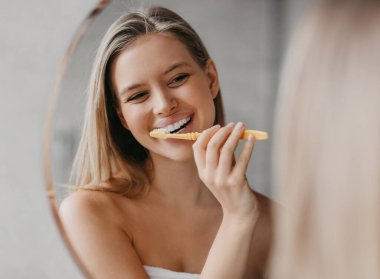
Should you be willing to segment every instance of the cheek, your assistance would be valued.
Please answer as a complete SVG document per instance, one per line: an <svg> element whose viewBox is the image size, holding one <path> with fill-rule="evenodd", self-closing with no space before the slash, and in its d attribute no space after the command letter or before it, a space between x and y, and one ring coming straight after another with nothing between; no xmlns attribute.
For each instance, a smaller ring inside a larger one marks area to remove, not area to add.
<svg viewBox="0 0 380 279"><path fill-rule="evenodd" d="M199 79L193 85L190 90L187 90L186 94L186 98L187 102L197 109L201 113L201 117L207 125L213 125L215 118L215 108L212 94L208 85L207 81L203 79Z"/></svg>
<svg viewBox="0 0 380 279"><path fill-rule="evenodd" d="M144 117L144 113L140 110L131 108L125 109L127 108L123 108L122 111L122 115L126 124L127 124L128 128L132 133L133 134L138 133L138 131L142 129L143 125Z"/></svg>
<svg viewBox="0 0 380 279"><path fill-rule="evenodd" d="M152 139L149 135L149 128L152 121L151 117L151 113L149 113L149 105L138 104L122 108L122 113L129 130L132 134L135 139L143 146L148 149L152 149L150 145Z"/></svg>
<svg viewBox="0 0 380 279"><path fill-rule="evenodd" d="M194 95L194 91L192 95L193 102L197 104L197 107L202 108L204 111L209 112L211 113L215 111L214 103L212 94L208 87L203 87L196 91Z"/></svg>
<svg viewBox="0 0 380 279"><path fill-rule="evenodd" d="M215 112L216 114L214 103L212 97L209 103L208 102L208 107L205 109L207 109L208 119L208 123L207 123L210 128L213 124L214 125L215 120L216 116L215 118Z"/></svg>
<svg viewBox="0 0 380 279"><path fill-rule="evenodd" d="M213 102L212 94L210 90L209 85L206 79L207 78L198 77L192 82L186 90L187 99L190 100L195 103L203 105L207 105L206 106L210 104L210 102Z"/></svg>

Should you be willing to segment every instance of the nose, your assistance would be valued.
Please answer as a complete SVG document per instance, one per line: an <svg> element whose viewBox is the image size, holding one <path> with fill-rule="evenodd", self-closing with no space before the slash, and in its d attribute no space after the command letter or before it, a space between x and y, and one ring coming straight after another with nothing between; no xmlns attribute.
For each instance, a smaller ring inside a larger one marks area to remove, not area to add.
<svg viewBox="0 0 380 279"><path fill-rule="evenodd" d="M176 108L178 104L178 102L174 95L169 91L171 90L156 90L156 92L154 102L154 107L153 112L158 115L164 115L171 114Z"/></svg>

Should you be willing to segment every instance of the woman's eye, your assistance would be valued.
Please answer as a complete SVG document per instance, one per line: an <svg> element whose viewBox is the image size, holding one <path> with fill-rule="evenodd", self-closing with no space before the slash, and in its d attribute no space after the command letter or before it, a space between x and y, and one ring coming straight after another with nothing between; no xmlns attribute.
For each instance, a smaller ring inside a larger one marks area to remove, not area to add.
<svg viewBox="0 0 380 279"><path fill-rule="evenodd" d="M186 81L189 76L189 74L180 74L175 77L169 82L169 86L173 86L174 87L178 86L182 84Z"/></svg>
<svg viewBox="0 0 380 279"><path fill-rule="evenodd" d="M141 93L136 93L138 94L133 95L126 100L126 102L137 102L141 101L146 97L148 93L146 92L139 92Z"/></svg>

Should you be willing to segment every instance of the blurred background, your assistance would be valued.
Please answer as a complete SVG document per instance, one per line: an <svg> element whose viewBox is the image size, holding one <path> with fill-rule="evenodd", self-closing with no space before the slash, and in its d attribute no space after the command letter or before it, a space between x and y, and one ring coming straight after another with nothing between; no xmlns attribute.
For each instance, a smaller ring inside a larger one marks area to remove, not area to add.
<svg viewBox="0 0 380 279"><path fill-rule="evenodd" d="M276 94L282 57L292 29L300 14L307 6L309 1L249 0L200 0L184 1L164 0L136 1L114 0L97 18L86 34L72 58L64 80L58 103L54 123L54 139L52 147L53 163L53 173L57 197L60 202L68 193L68 184L71 165L79 142L83 120L87 86L93 59L101 38L112 22L125 12L150 5L161 5L172 9L188 21L200 35L215 62L218 69L227 122L243 121L248 129L264 130L269 133L269 141L256 142L254 154L247 173L251 185L255 190L273 198L271 177L272 133Z"/></svg>

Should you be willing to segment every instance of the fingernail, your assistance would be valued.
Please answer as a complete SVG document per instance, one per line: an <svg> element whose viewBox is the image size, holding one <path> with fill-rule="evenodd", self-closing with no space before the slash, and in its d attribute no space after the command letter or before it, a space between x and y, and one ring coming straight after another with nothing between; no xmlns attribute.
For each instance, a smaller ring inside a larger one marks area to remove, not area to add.
<svg viewBox="0 0 380 279"><path fill-rule="evenodd" d="M236 129L240 129L244 127L242 126L244 126L242 122L238 122L236 125Z"/></svg>
<svg viewBox="0 0 380 279"><path fill-rule="evenodd" d="M255 138L254 137L253 135L249 134L247 139L249 142L253 142Z"/></svg>
<svg viewBox="0 0 380 279"><path fill-rule="evenodd" d="M235 124L232 122L231 122L226 126L229 127L233 127Z"/></svg>
<svg viewBox="0 0 380 279"><path fill-rule="evenodd" d="M219 124L215 125L214 125L207 129L206 130L210 131L217 130L215 129L220 128L220 125Z"/></svg>

